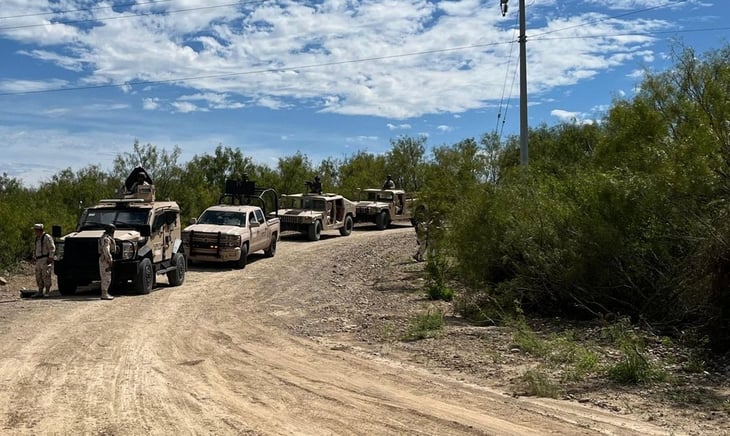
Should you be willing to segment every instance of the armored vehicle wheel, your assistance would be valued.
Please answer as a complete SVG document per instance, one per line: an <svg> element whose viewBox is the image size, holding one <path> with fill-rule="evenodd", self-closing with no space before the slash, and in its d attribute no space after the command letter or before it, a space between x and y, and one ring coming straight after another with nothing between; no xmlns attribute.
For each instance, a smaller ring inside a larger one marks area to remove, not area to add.
<svg viewBox="0 0 730 436"><path fill-rule="evenodd" d="M67 296L72 295L76 292L77 285L72 279L62 276L58 276L58 287L60 295Z"/></svg>
<svg viewBox="0 0 730 436"><path fill-rule="evenodd" d="M339 230L341 235L343 236L347 236L351 234L352 230L353 230L354 224L352 216L348 215L345 219L343 226Z"/></svg>
<svg viewBox="0 0 730 436"><path fill-rule="evenodd" d="M241 248L241 254L239 260L235 261L234 264L234 268L239 269L244 269L247 263L248 246L247 242L246 244L245 242Z"/></svg>
<svg viewBox="0 0 730 436"><path fill-rule="evenodd" d="M186 264L185 257L180 253L174 254L171 262L175 269L167 273L167 277L170 285L173 286L179 286L183 284L185 277L186 268Z"/></svg>
<svg viewBox="0 0 730 436"><path fill-rule="evenodd" d="M376 220L376 228L379 230L383 230L387 228L390 223L388 212L384 210L377 215Z"/></svg>
<svg viewBox="0 0 730 436"><path fill-rule="evenodd" d="M270 257L274 257L274 256L276 252L277 239L276 235L273 235L271 239L269 247L264 251L265 256Z"/></svg>
<svg viewBox="0 0 730 436"><path fill-rule="evenodd" d="M149 294L154 286L154 280L155 278L152 263L149 258L145 258L138 264L137 273L134 283L134 288L137 293L142 294Z"/></svg>
<svg viewBox="0 0 730 436"><path fill-rule="evenodd" d="M321 226L320 221L315 221L314 223L309 226L308 233L308 239L311 241L317 241L320 239L321 233Z"/></svg>

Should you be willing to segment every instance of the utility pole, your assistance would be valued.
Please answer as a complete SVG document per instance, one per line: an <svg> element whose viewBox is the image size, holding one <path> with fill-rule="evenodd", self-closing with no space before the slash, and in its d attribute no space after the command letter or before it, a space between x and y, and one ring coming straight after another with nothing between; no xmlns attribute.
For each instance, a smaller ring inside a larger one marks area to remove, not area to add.
<svg viewBox="0 0 730 436"><path fill-rule="evenodd" d="M518 40L520 45L520 157L521 165L526 166L529 160L528 145L528 123L527 100L527 74L526 51L526 23L525 0L519 0L519 21L520 31ZM505 16L508 9L508 0L500 0L502 15Z"/></svg>

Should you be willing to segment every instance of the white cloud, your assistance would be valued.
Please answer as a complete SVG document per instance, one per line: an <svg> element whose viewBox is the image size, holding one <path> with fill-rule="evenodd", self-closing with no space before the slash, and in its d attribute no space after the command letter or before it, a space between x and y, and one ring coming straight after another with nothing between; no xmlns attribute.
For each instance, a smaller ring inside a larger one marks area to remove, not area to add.
<svg viewBox="0 0 730 436"><path fill-rule="evenodd" d="M182 95L172 107L181 112L242 108L245 102L276 110L291 107L292 101L314 104L321 112L405 119L436 113L458 113L480 108L501 97L513 33L499 13L497 5L487 8L478 0L429 2L424 0L390 0L357 3L327 0L315 5L295 3L264 3L205 8L190 12L171 12L200 5L198 0L135 4L133 9L141 12L158 11L172 13L122 18L123 12L102 8L65 14L64 19L98 18L93 27L64 24L0 29L0 35L34 47L23 52L39 62L82 73L76 85L57 78L39 81L5 79L0 84L0 91L17 92L57 88L66 86L123 84L124 92L146 92L146 99L177 99L161 94L172 85ZM636 35L668 28L669 22L633 17L606 19L588 11L574 11L569 19L555 15L553 2L538 2L530 6L534 15L547 18L543 23L536 22L530 33L547 34L544 40L538 36L530 41L530 92L545 92L553 88L572 85L610 69L655 57L650 47L653 38ZM598 7L633 9L665 4L667 0L588 0ZM4 14L30 14L42 11L30 2L4 0ZM18 26L40 24L50 16L29 16L13 22ZM560 43L547 39L549 35L560 35ZM154 81L143 89L132 84ZM636 36L597 37L619 33ZM206 101L205 105L187 104L199 99ZM144 100L148 110L154 100Z"/></svg>
<svg viewBox="0 0 730 436"><path fill-rule="evenodd" d="M386 125L390 131L399 130L406 130L411 129L411 125L406 123L402 124L397 124L387 123Z"/></svg>
<svg viewBox="0 0 730 436"><path fill-rule="evenodd" d="M554 109L549 113L554 117L558 118L560 122L568 123L581 124L593 124L595 120L588 118L587 119L588 115L583 113L577 112L567 111L558 109Z"/></svg>
<svg viewBox="0 0 730 436"><path fill-rule="evenodd" d="M436 127L437 130L443 133L444 132L449 132L453 130L453 127L445 125L440 125Z"/></svg>
<svg viewBox="0 0 730 436"><path fill-rule="evenodd" d="M60 79L42 80L11 80L8 79L4 80L0 80L0 92L11 93L37 92L64 87L68 82Z"/></svg>
<svg viewBox="0 0 730 436"><path fill-rule="evenodd" d="M146 110L154 110L159 108L160 106L160 99L158 98L144 98L143 101L143 109Z"/></svg>
<svg viewBox="0 0 730 436"><path fill-rule="evenodd" d="M177 101L172 103L172 105L176 110L178 112L183 113L187 113L199 111L206 111L207 109L199 107L193 103L184 101Z"/></svg>

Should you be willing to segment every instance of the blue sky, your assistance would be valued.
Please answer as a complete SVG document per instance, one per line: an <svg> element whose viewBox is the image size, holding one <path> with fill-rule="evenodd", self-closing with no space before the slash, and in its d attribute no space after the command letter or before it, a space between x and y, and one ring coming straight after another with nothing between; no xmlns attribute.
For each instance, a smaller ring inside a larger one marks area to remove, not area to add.
<svg viewBox="0 0 730 436"><path fill-rule="evenodd" d="M278 158L302 151L315 163L326 157L342 158L361 150L380 154L390 149L390 141L402 135L427 137L429 147L450 144L500 129L504 135L519 133L519 92L517 28L519 0L509 0L507 16L500 14L500 0L431 1L419 0L155 0L56 0L1 0L0 7L0 171L33 187L67 167L78 169L94 163L108 171L115 155L131 151L135 139L165 149L182 148L182 162L222 145L238 148L257 162L275 167ZM723 0L526 0L529 113L530 126L566 121L585 122L600 119L614 97L632 97L645 71L665 71L672 40L678 40L700 52L721 47L730 39L730 2Z"/></svg>

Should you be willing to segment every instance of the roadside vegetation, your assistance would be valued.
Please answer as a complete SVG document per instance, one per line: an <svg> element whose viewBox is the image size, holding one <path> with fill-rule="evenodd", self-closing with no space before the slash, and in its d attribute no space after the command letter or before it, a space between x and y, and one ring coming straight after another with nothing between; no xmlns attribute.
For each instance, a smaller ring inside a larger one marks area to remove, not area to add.
<svg viewBox="0 0 730 436"><path fill-rule="evenodd" d="M61 225L65 230L73 228L81 208L113 195L131 169L140 164L154 177L158 198L173 198L181 205L184 222L216 202L226 178L246 176L281 193L302 192L304 181L320 174L324 189L356 200L358 188L379 187L388 173L393 175L399 188L417 193L430 212L427 298L452 301L461 316L479 325L514 325L516 347L543 357L546 364L566 366L560 377L579 379L600 373L616 383L644 383L663 379L663 371L647 358L642 336L632 332L639 322L672 341L692 333L700 350L711 349L720 353L730 350L730 115L730 45L702 54L680 46L673 54L674 65L667 72L647 74L636 97L614 101L600 122L535 126L529 131L530 165L520 167L518 138L489 133L448 145L428 146L426 137L401 137L391 140L391 150L382 156L360 151L340 159L330 158L315 164L302 152L280 159L274 168L257 164L239 148L221 145L215 151L180 163L181 149L166 150L135 142L131 151L115 157L109 173L96 166L60 172L39 186L31 188L6 175L0 176L0 268L10 268L30 253L32 222ZM535 336L524 321L532 316L579 320L614 320L604 332L623 352L609 366L599 364L599 350L578 344L568 334L546 339ZM560 383L537 367L524 374L525 389L547 396L558 395ZM439 332L444 313L427 311L413 321L407 337L416 340ZM686 365L701 371L702 357Z"/></svg>

